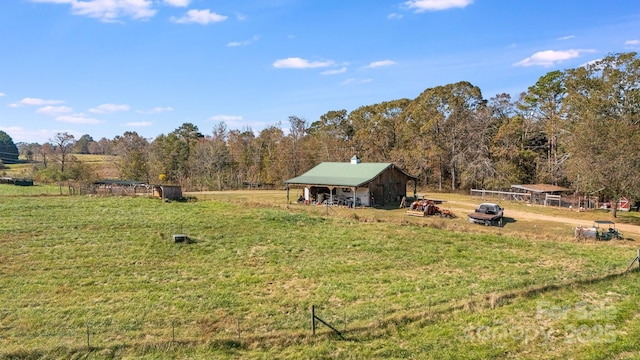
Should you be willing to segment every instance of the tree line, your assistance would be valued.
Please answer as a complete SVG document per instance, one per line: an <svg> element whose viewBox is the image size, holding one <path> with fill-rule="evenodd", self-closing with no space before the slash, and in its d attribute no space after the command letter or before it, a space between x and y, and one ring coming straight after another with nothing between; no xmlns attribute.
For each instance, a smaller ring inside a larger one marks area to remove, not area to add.
<svg viewBox="0 0 640 360"><path fill-rule="evenodd" d="M398 99L360 107L352 111L331 110L312 123L297 116L290 116L288 132L283 131L281 122L255 133L252 129L231 130L222 122L215 125L210 134L204 134L193 124L186 122L168 134L147 140L131 130L113 139L94 140L87 134L77 140L67 133L59 134L47 144L19 144L20 152L27 158L39 154L44 172L51 165L47 160L56 154L55 176L79 176L83 168L65 154L84 153L117 155L120 178L128 180L177 183L190 190L239 188L248 183L282 185L286 179L297 176L323 161L347 161L355 154L366 162L392 162L418 177L420 186L454 191L472 188L504 189L513 184L545 183L571 187L583 194L596 193L613 199L622 195L639 198L640 162L640 60L636 53L609 54L600 60L576 68L546 73L515 100L508 94L499 94L486 100L477 86L465 81L426 89L415 99Z"/></svg>

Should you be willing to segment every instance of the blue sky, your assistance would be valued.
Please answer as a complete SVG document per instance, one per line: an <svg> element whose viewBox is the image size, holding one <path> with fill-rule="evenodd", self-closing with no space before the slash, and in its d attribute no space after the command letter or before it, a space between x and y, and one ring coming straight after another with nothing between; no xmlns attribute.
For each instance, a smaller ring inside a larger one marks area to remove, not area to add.
<svg viewBox="0 0 640 360"><path fill-rule="evenodd" d="M640 50L640 2L636 0L399 0L19 0L1 0L0 7L0 128L18 142L46 142L59 132L69 132L78 138L87 133L96 140L134 131L149 139L172 131L185 122L195 123L203 134L211 134L213 127L223 120L229 129L251 129L257 132L274 124L288 130L288 117L293 114L311 123L330 110L353 110L361 106L404 98L416 98L424 89L465 80L479 87L487 99L504 92L517 96L549 71L577 67L611 53Z"/></svg>

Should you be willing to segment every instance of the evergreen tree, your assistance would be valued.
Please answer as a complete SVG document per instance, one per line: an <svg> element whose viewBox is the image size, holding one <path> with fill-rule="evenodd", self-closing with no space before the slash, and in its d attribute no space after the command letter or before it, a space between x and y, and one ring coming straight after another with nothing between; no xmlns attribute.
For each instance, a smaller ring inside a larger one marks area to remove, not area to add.
<svg viewBox="0 0 640 360"><path fill-rule="evenodd" d="M18 162L19 153L17 147L14 143L11 137L5 132L0 130L0 161L5 164L13 164Z"/></svg>

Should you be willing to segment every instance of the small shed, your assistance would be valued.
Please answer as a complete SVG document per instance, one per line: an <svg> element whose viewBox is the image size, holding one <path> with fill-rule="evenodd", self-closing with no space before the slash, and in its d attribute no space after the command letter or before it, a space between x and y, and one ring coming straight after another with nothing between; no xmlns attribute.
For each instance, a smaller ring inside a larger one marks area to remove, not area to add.
<svg viewBox="0 0 640 360"><path fill-rule="evenodd" d="M526 184L524 185L512 185L511 188L515 191L530 194L530 201L533 203L547 205L554 205L562 206L562 195L574 191L571 189L555 185L545 184Z"/></svg>
<svg viewBox="0 0 640 360"><path fill-rule="evenodd" d="M154 197L162 198L160 199L166 200L164 199L171 200L178 200L182 198L182 191L181 186L177 185L153 185L152 190Z"/></svg>
<svg viewBox="0 0 640 360"><path fill-rule="evenodd" d="M368 206L383 206L390 203L399 202L406 194L408 182L413 181L415 194L417 177L410 175L403 170L391 163L362 163L358 157L354 156L350 162L322 162L302 175L285 181L287 192L287 202L289 202L289 190L291 186L303 187L304 191L298 199L308 204L342 205L351 207Z"/></svg>

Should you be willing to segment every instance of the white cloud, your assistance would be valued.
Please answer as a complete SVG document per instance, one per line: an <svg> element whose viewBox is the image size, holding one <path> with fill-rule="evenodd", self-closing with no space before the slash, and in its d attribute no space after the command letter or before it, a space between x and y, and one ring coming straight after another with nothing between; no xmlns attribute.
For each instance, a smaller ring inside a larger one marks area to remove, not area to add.
<svg viewBox="0 0 640 360"><path fill-rule="evenodd" d="M640 40L635 39L633 40L629 40L625 41L624 45L632 45L630 46L640 45Z"/></svg>
<svg viewBox="0 0 640 360"><path fill-rule="evenodd" d="M537 52L531 56L513 64L515 66L524 66L522 67L535 66L550 67L567 60L579 57L585 53L592 53L596 50L588 49L571 49L562 51L549 50Z"/></svg>
<svg viewBox="0 0 640 360"><path fill-rule="evenodd" d="M591 60L579 66L582 67L586 67L591 65L595 65L597 63L602 60L602 58L598 58L598 59Z"/></svg>
<svg viewBox="0 0 640 360"><path fill-rule="evenodd" d="M166 112L173 111L173 108L171 107L156 107L149 110L138 110L137 113L144 114L156 114Z"/></svg>
<svg viewBox="0 0 640 360"><path fill-rule="evenodd" d="M250 127L258 124L251 124L244 120L243 116L235 115L216 115L209 118L211 120L217 123L222 122L226 124L230 128L243 128ZM260 126L255 126L258 127Z"/></svg>
<svg viewBox="0 0 640 360"><path fill-rule="evenodd" d="M5 94L1 92L0 93L0 97L6 96L5 95Z"/></svg>
<svg viewBox="0 0 640 360"><path fill-rule="evenodd" d="M125 126L132 127L147 127L152 125L152 122L128 122L130 123L126 123Z"/></svg>
<svg viewBox="0 0 640 360"><path fill-rule="evenodd" d="M114 104L106 103L108 104L103 104L93 108L89 109L89 112L94 113L108 113L122 111L127 111L130 109L129 105L123 104Z"/></svg>
<svg viewBox="0 0 640 360"><path fill-rule="evenodd" d="M569 40L575 38L575 35L566 35L568 36L564 36L557 39L558 40L562 41L567 40Z"/></svg>
<svg viewBox="0 0 640 360"><path fill-rule="evenodd" d="M134 19L147 19L155 15L157 11L152 8L153 2L150 0L89 0L85 1L77 0L30 0L33 2L40 3L69 4L73 15L86 16L99 19L105 22L114 22L121 17L130 17Z"/></svg>
<svg viewBox="0 0 640 360"><path fill-rule="evenodd" d="M311 61L296 57L294 58L289 58L276 60L272 65L276 68L290 68L301 69L316 68L327 67L332 65L335 63L332 61Z"/></svg>
<svg viewBox="0 0 640 360"><path fill-rule="evenodd" d="M400 19L404 16L401 14L396 13L392 13L387 16L387 19L392 20L396 19Z"/></svg>
<svg viewBox="0 0 640 360"><path fill-rule="evenodd" d="M72 108L71 107L63 106L45 106L36 110L36 113L38 113L51 116L56 116L62 113L68 113L72 112Z"/></svg>
<svg viewBox="0 0 640 360"><path fill-rule="evenodd" d="M79 124L97 124L101 123L101 121L93 118L86 117L86 115L82 113L77 114L56 117L56 121L68 123Z"/></svg>
<svg viewBox="0 0 640 360"><path fill-rule="evenodd" d="M258 40L259 40L260 37L256 35L257 36L253 36L250 40L239 41L231 42L227 43L227 46L230 47L235 47L246 46L250 45L254 42Z"/></svg>
<svg viewBox="0 0 640 360"><path fill-rule="evenodd" d="M231 122L235 121L239 121L243 119L243 117L242 116L230 115L216 115L211 117L210 116L210 120L217 121Z"/></svg>
<svg viewBox="0 0 640 360"><path fill-rule="evenodd" d="M369 83L373 81L373 79L367 78L363 79L349 78L341 83L340 85L346 86L347 85L358 84L362 84Z"/></svg>
<svg viewBox="0 0 640 360"><path fill-rule="evenodd" d="M191 0L164 0L164 4L171 6L178 7L186 7L190 4Z"/></svg>
<svg viewBox="0 0 640 360"><path fill-rule="evenodd" d="M344 73L348 70L347 69L346 67L344 67L337 69L327 70L321 73L323 75L332 75Z"/></svg>
<svg viewBox="0 0 640 360"><path fill-rule="evenodd" d="M391 60L383 60L381 61L377 61L373 62L366 66L364 67L367 68L375 68L393 65L397 63L396 62Z"/></svg>
<svg viewBox="0 0 640 360"><path fill-rule="evenodd" d="M473 0L411 0L404 3L404 5L411 9L415 9L415 13L419 13L427 11L437 11L444 10L452 8L463 8L473 3Z"/></svg>
<svg viewBox="0 0 640 360"><path fill-rule="evenodd" d="M229 17L221 15L214 12L212 13L209 9L201 10L192 9L192 10L187 11L186 15L180 18L171 17L171 21L182 24L192 23L196 23L204 25L214 22L220 22L224 21Z"/></svg>
<svg viewBox="0 0 640 360"><path fill-rule="evenodd" d="M11 104L9 105L10 107L33 106L39 106L54 105L63 103L65 101L59 100L48 100L37 98L23 98L23 99L16 103Z"/></svg>
<svg viewBox="0 0 640 360"><path fill-rule="evenodd" d="M46 130L42 129L38 130L27 129L19 127L4 127L0 126L0 130L4 131L11 136L14 142L39 143L46 143L50 139L54 137L57 133L66 132L72 133L68 130Z"/></svg>

